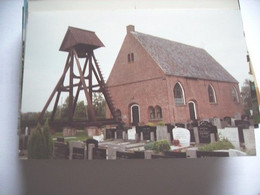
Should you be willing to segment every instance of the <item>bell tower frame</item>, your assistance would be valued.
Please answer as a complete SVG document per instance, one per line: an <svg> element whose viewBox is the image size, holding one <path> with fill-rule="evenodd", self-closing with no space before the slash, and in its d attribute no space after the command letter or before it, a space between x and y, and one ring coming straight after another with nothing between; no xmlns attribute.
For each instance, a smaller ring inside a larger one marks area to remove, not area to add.
<svg viewBox="0 0 260 195"><path fill-rule="evenodd" d="M79 123L86 125L95 126L100 126L110 124L120 124L121 121L117 115L112 99L109 93L109 90L106 85L101 71L96 58L94 54L94 50L100 47L104 46L94 32L80 29L72 27L69 27L60 48L60 52L61 51L69 52L67 58L63 72L50 96L45 105L39 117L39 122L41 122L47 109L54 98L55 98L53 109L51 115L50 122L53 122L54 120L57 109L60 96L62 92L69 92L68 111L68 119L64 125L75 125ZM97 119L93 104L92 94L96 92L102 93L106 101L107 107L110 111L112 118L110 119ZM79 96L80 91L84 91L84 96L87 102L87 109L88 119L81 121L74 121L73 117L75 113L77 103ZM65 85L65 77L68 78L68 83L69 84ZM79 62L85 61L83 65Z"/></svg>

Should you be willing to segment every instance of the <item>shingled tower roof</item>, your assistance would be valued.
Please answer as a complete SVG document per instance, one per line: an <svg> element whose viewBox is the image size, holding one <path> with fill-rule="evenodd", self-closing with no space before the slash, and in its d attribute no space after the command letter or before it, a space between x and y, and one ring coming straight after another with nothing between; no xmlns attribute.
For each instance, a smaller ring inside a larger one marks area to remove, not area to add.
<svg viewBox="0 0 260 195"><path fill-rule="evenodd" d="M102 42L100 40L96 35L95 32L81 29L72 27L68 27L68 29L62 43L60 47L60 51L66 51L68 52L71 48L75 48L77 53L78 53L79 57L84 57L87 52L104 46Z"/></svg>
<svg viewBox="0 0 260 195"><path fill-rule="evenodd" d="M168 75L191 78L211 80L229 82L238 83L238 81L232 76L211 56L203 49L191 46L157 37L133 31L129 32L138 40L143 47L160 67L164 72L167 76Z"/></svg>

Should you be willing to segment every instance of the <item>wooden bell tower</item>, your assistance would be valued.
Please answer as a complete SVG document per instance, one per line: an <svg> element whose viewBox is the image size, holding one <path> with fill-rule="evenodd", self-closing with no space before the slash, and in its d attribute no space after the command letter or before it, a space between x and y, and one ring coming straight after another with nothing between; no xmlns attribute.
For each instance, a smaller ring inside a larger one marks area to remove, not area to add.
<svg viewBox="0 0 260 195"><path fill-rule="evenodd" d="M111 96L103 78L100 68L94 54L94 50L100 47L105 46L103 44L96 35L95 32L84 30L72 27L69 27L64 38L60 48L60 51L68 52L68 55L64 69L64 70L60 78L43 109L39 117L39 122L41 122L46 111L49 105L56 95L55 101L52 113L50 123L54 120L55 113L56 113L59 100L61 92L65 92L69 93L68 112L68 120L65 125L75 125L76 123L80 123L86 125L100 126L108 124L119 124L121 120L117 117L115 108L112 102ZM111 119L97 119L93 105L92 98L92 94L95 92L101 92L104 97L108 107L111 113L112 117ZM88 119L81 121L74 121L73 117L75 112L76 107L79 94L82 89L86 98L88 107ZM69 85L65 85L65 78L67 74L68 81ZM84 61L83 65L80 64L80 61Z"/></svg>

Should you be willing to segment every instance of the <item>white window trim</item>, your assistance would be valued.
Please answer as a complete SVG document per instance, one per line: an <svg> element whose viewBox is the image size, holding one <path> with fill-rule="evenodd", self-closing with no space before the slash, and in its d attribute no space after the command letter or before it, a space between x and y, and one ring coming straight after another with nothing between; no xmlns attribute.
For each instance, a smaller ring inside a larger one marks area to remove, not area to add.
<svg viewBox="0 0 260 195"><path fill-rule="evenodd" d="M179 84L182 90L183 100L183 105L185 105L186 104L185 97L184 89L181 83L179 82L178 82L174 85L173 92L173 96L174 94L174 89L177 83ZM175 97L173 98L175 99ZM174 101L175 104L175 100Z"/></svg>
<svg viewBox="0 0 260 195"><path fill-rule="evenodd" d="M195 117L196 121L198 119L197 114L196 105L194 101L189 101L188 104L189 106L189 103L192 103L193 105ZM190 110L189 109L189 111L190 111Z"/></svg>
<svg viewBox="0 0 260 195"><path fill-rule="evenodd" d="M233 102L239 103L240 101L236 87L232 86L232 93L231 91L232 95L232 99L233 97L233 90L235 92L236 98L238 100Z"/></svg>
<svg viewBox="0 0 260 195"><path fill-rule="evenodd" d="M217 103L216 95L215 90L212 84L209 84L209 85L213 91L214 98L214 102L209 102L212 103ZM209 94L208 93L208 95L209 95Z"/></svg>
<svg viewBox="0 0 260 195"><path fill-rule="evenodd" d="M139 123L141 121L140 118L141 114L140 116L140 106L137 104L133 104L133 106L132 104L130 108L131 110L131 123L133 123L133 113L132 109L135 105L136 106L138 107L139 119Z"/></svg>

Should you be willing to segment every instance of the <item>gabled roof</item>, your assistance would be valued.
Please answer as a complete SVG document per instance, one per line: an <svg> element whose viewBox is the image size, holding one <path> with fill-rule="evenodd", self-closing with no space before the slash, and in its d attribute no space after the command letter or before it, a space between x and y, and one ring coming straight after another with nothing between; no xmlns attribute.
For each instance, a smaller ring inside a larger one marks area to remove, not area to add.
<svg viewBox="0 0 260 195"><path fill-rule="evenodd" d="M157 37L141 33L134 31L130 32L140 43L149 54L160 67L164 72L167 75L200 79L212 80L238 83L237 80L232 77L218 62L203 49L191 46Z"/></svg>
<svg viewBox="0 0 260 195"><path fill-rule="evenodd" d="M96 35L95 32L81 29L72 27L68 27L68 29L61 45L60 50L61 51L69 51L70 48L80 46L80 48L85 50L89 49L93 49L91 50L104 46L102 42L100 40Z"/></svg>

